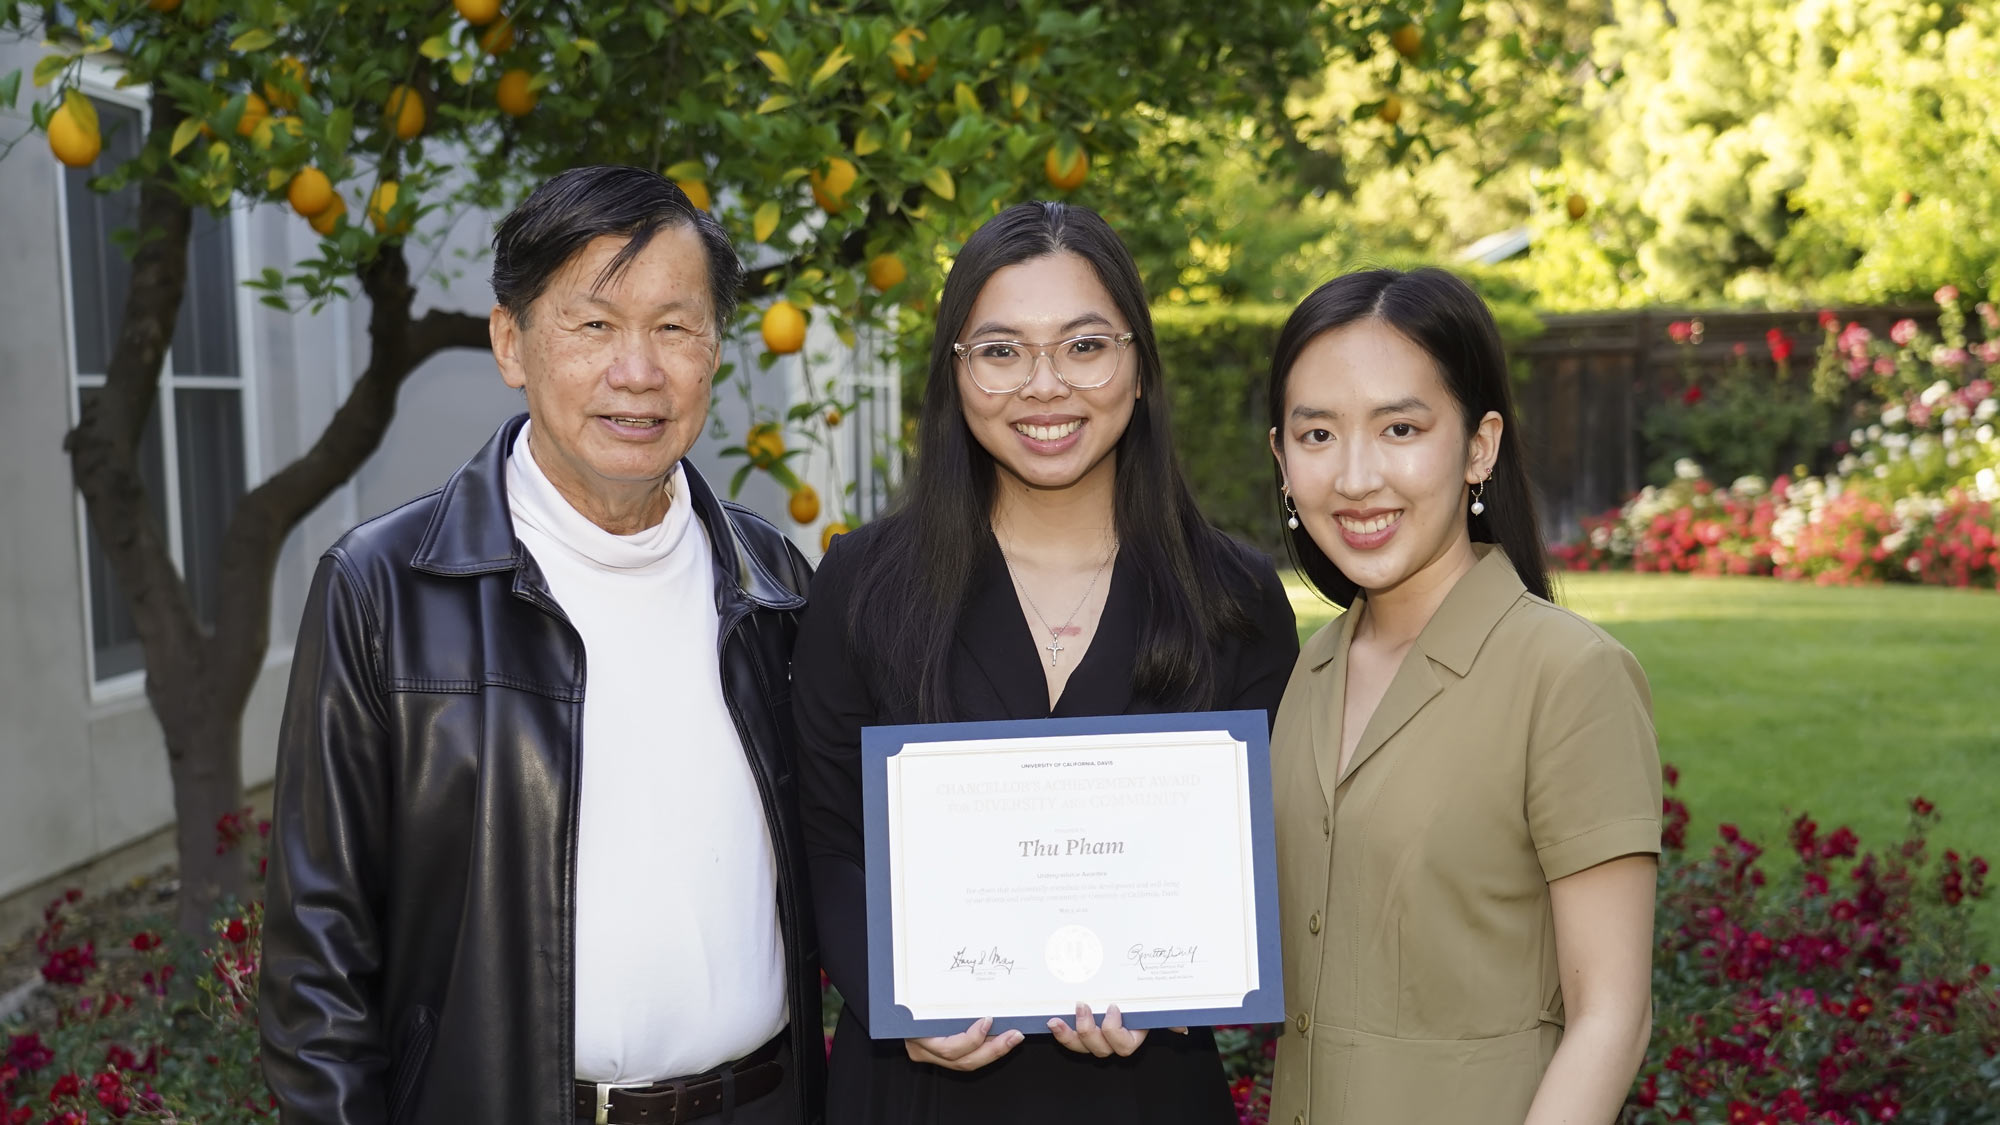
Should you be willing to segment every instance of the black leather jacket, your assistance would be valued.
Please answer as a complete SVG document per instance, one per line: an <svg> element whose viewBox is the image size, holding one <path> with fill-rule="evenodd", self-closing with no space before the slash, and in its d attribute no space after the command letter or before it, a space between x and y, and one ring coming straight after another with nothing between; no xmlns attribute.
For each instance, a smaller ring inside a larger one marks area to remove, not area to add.
<svg viewBox="0 0 2000 1125"><path fill-rule="evenodd" d="M534 561L515 538L505 491L505 461L526 416L514 418L441 489L354 529L321 558L298 638L280 738L269 866L260 1009L263 1067L286 1122L352 1125L398 1122L569 1125L574 1121L574 925L584 650ZM789 660L811 568L773 526L743 508L719 502L690 465L685 478L713 548L722 687L761 793L777 861L780 922L786 944L794 1071L804 1122L820 1121L824 1067L817 954L796 802ZM701 793L659 793L658 816L704 798ZM634 888L632 894L674 895L664 886Z"/></svg>

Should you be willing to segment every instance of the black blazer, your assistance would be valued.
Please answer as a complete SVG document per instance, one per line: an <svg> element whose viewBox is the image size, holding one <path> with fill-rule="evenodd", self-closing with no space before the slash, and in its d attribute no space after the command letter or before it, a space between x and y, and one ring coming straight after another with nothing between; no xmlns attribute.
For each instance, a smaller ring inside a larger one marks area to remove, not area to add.
<svg viewBox="0 0 2000 1125"><path fill-rule="evenodd" d="M838 539L818 570L794 657L794 705L799 727L802 816L824 965L846 1003L833 1040L827 1109L829 1125L977 1125L1049 1120L1089 1121L1092 1125L1232 1125L1237 1120L1211 1032L1155 1033L1132 1058L1099 1060L1071 1052L1046 1035L1032 1036L1001 1061L969 1075L911 1061L901 1040L872 1041L866 1031L867 964L860 728L919 721L911 707L885 702L865 640L851 638L847 622L856 567L883 540L873 525ZM997 544L990 541L974 576L975 593L959 621L948 673L960 720L988 720L1158 712L1170 709L1134 695L1131 678L1144 604L1137 577L1122 554L1114 565L1098 630L1053 710L1048 705L1040 637L1029 628ZM1262 709L1274 714L1298 652L1294 614L1270 559L1232 542L1244 563L1234 591L1256 626L1253 638L1226 640L1216 651L1217 709Z"/></svg>

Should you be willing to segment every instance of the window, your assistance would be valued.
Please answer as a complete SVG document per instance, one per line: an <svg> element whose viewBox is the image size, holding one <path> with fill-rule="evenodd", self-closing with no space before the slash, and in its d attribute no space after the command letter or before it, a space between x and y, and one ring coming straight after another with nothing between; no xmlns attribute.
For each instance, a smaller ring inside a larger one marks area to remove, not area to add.
<svg viewBox="0 0 2000 1125"><path fill-rule="evenodd" d="M220 218L197 210L191 231L187 288L140 452L141 468L156 519L191 590L195 611L204 625L213 625L220 592L220 544L230 515L247 484L246 385L242 365L234 216ZM125 240L115 233L133 228L139 200L136 185L108 195L89 191L88 181L134 155L142 145L145 122L143 103L96 96L105 149L93 168L61 170L74 383L78 408L103 387L131 271ZM83 520L93 681L100 683L142 671L143 659L131 612L79 501L79 518Z"/></svg>

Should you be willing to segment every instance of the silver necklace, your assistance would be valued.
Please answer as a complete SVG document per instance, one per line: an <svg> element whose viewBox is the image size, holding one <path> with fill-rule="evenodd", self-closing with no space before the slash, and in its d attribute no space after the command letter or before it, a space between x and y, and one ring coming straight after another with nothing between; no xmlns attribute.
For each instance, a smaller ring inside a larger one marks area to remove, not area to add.
<svg viewBox="0 0 2000 1125"><path fill-rule="evenodd" d="M1087 602L1097 583L1115 556L1118 544L1114 541L1076 607L1060 627L1051 627L1025 586L1014 572L1011 561L1004 544L1000 544L1000 549L1011 580L1051 637L1051 641L1045 646L1050 652L1051 668L1056 668L1059 655L1064 649L1060 637L1069 628Z"/></svg>

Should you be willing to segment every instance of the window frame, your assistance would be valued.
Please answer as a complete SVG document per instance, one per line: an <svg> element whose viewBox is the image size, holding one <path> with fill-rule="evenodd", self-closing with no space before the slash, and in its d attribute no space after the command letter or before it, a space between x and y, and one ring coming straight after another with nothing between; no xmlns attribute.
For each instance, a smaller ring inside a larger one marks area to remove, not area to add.
<svg viewBox="0 0 2000 1125"><path fill-rule="evenodd" d="M176 392L180 390L231 390L238 393L245 490L253 489L263 481L260 416L261 367L253 324L258 304L242 280L253 275L250 254L249 202L234 199L227 217L230 240L230 295L233 305L237 376L176 375L170 341L157 378L156 407L161 433L166 541L177 571L185 566ZM97 668L88 511L80 491L73 496L86 685L91 705L128 702L143 698L146 669L101 676ZM65 365L68 385L68 425L73 429L79 422L83 391L104 387L105 373L80 373L76 334L76 315L66 166L51 160L56 208ZM94 100L137 111L142 131L149 126L151 89L148 85L117 86L122 69L93 57L82 61L78 89Z"/></svg>

